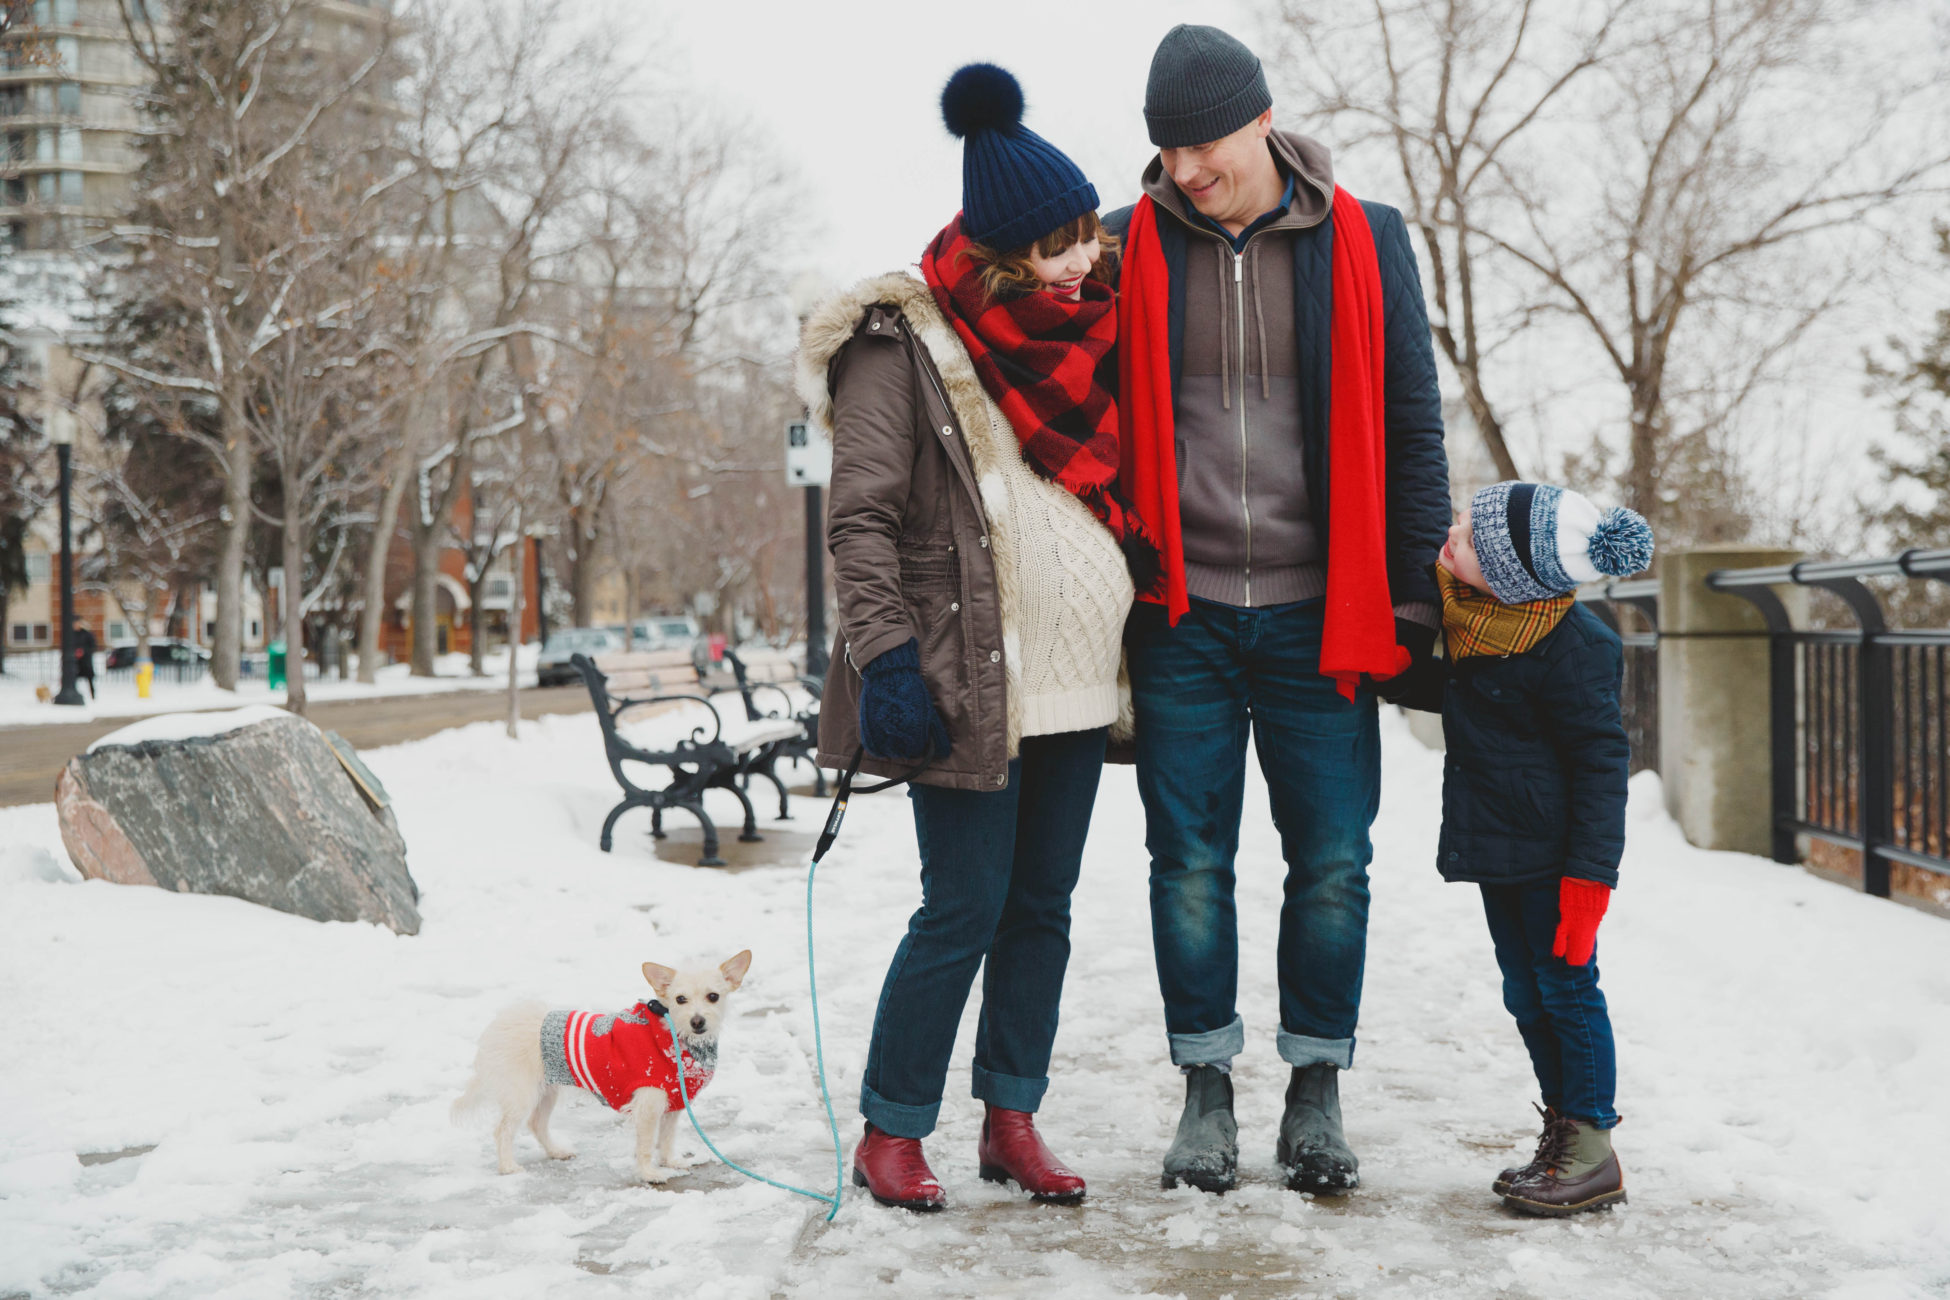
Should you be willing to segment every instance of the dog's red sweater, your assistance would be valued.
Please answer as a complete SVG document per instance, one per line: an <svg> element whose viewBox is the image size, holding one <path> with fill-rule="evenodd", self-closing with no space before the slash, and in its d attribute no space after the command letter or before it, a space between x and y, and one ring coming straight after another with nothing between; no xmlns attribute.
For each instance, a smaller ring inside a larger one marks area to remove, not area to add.
<svg viewBox="0 0 1950 1300"><path fill-rule="evenodd" d="M647 1087L661 1087L672 1110L682 1109L685 1103L679 1088L669 1027L647 1002L640 1002L626 1012L610 1015L578 1010L549 1016L550 1028L557 1015L564 1017L560 1047L571 1082L602 1097L611 1108L619 1109L629 1103L637 1090ZM681 1050L685 1088L693 1099L712 1079L714 1070L700 1063L686 1046Z"/></svg>

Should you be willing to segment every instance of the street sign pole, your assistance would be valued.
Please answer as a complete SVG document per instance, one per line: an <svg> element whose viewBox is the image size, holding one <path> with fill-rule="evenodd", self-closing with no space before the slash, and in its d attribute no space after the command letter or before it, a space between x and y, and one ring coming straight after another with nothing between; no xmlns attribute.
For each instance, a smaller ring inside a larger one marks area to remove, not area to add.
<svg viewBox="0 0 1950 1300"><path fill-rule="evenodd" d="M788 421L786 428L786 463L788 484L805 489L806 531L806 627L807 631L806 676L823 680L829 665L825 611L823 487L830 482L832 452L830 440L824 430L806 420Z"/></svg>

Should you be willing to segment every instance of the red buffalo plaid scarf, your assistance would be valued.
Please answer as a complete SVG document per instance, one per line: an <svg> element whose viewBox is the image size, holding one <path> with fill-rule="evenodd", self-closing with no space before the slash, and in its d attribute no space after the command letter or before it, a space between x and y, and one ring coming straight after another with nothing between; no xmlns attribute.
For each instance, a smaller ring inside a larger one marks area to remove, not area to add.
<svg viewBox="0 0 1950 1300"><path fill-rule="evenodd" d="M1320 660L1320 672L1336 681L1340 693L1351 700L1363 675L1386 680L1407 667L1411 656L1396 641L1386 562L1383 302L1373 236L1362 207L1348 192L1336 186L1332 209L1333 230L1326 620ZM1153 202L1146 196L1135 207L1126 238L1118 304L1123 465L1122 481L1138 512L1164 541L1164 604L1173 625L1189 608L1180 528L1167 313L1170 289Z"/></svg>
<svg viewBox="0 0 1950 1300"><path fill-rule="evenodd" d="M1082 501L1119 541L1139 593L1154 590L1163 575L1159 548L1119 485L1119 425L1115 389L1118 316L1108 286L1086 278L1080 301L1070 302L1041 291L1004 302L991 298L981 283L979 263L964 254L970 244L958 215L931 243L920 260L924 279L967 351L978 376L1013 428L1025 462L1036 474L1063 487Z"/></svg>

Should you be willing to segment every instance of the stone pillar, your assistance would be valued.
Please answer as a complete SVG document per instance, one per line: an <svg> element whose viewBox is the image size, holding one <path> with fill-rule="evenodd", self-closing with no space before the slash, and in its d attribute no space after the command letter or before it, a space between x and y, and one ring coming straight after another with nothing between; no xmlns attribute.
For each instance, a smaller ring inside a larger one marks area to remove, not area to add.
<svg viewBox="0 0 1950 1300"><path fill-rule="evenodd" d="M1755 607L1738 597L1708 590L1704 579L1715 570L1786 565L1802 559L1800 551L1748 546L1721 546L1662 554L1659 561L1660 597L1659 687L1660 763L1666 806L1692 845L1769 856L1772 843L1769 641L1765 624ZM1806 592L1782 586L1776 589L1798 626L1805 622Z"/></svg>

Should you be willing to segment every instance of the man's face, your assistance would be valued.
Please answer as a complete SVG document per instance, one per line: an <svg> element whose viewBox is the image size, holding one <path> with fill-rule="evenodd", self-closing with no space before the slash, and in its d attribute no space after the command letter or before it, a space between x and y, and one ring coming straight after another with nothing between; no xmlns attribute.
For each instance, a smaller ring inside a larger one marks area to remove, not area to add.
<svg viewBox="0 0 1950 1300"><path fill-rule="evenodd" d="M1272 111L1268 109L1252 122L1232 134L1207 144L1160 150L1166 172L1202 215L1221 223L1248 223L1266 210L1263 195L1271 178L1276 185L1279 173L1265 142L1272 126Z"/></svg>

